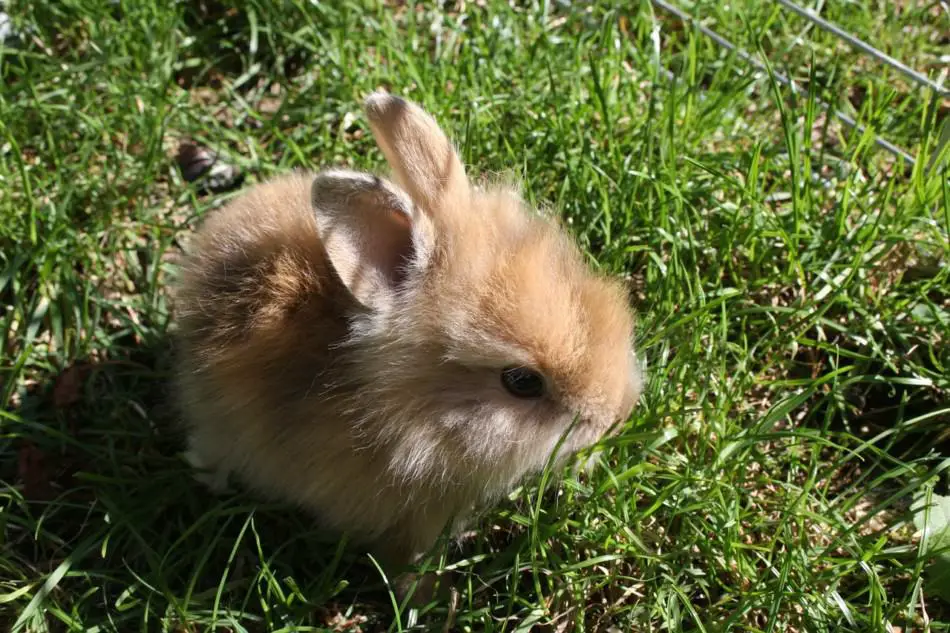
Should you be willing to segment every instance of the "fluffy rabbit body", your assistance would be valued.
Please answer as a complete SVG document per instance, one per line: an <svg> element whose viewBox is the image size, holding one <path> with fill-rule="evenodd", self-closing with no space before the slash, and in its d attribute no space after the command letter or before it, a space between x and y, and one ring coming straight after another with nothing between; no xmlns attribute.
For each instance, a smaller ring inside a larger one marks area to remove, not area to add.
<svg viewBox="0 0 950 633"><path fill-rule="evenodd" d="M184 258L176 295L179 391L193 464L207 470L210 485L220 487L230 474L265 495L294 502L313 512L324 524L363 540L389 561L410 562L431 547L443 531L472 510L509 492L525 475L542 470L562 435L570 428L558 455L561 459L597 441L609 428L629 417L641 386L632 346L632 320L622 286L591 272L571 240L554 222L527 208L513 190L473 188L453 147L434 120L413 103L378 92L367 99L364 107L376 140L392 168L394 181L346 170L290 174L255 187L205 220Z"/></svg>

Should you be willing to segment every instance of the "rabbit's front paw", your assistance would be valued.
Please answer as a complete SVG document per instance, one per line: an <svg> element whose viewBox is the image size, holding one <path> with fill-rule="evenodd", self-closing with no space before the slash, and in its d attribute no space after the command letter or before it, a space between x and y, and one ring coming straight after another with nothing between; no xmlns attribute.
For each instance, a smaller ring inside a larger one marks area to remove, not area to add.
<svg viewBox="0 0 950 633"><path fill-rule="evenodd" d="M231 493L233 489L229 486L229 479L230 471L222 465L215 465L205 458L200 451L192 447L185 452L184 456L189 465L194 469L193 478L206 487L215 495L223 495Z"/></svg>

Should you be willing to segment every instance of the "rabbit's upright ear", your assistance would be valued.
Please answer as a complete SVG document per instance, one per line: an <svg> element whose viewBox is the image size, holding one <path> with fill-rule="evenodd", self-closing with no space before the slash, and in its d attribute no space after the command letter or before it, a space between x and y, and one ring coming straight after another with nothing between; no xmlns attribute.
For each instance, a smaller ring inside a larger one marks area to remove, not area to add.
<svg viewBox="0 0 950 633"><path fill-rule="evenodd" d="M374 137L393 170L396 180L410 196L436 224L463 210L467 205L470 188L463 165L454 148L435 120L418 106L401 98L382 92L375 92L365 99L364 105Z"/></svg>
<svg viewBox="0 0 950 633"><path fill-rule="evenodd" d="M412 266L427 252L427 232L424 226L416 226L412 202L405 193L391 183L370 174L341 170L331 170L317 174L311 186L311 199L320 236L329 260L340 279L354 297L367 308L384 311Z"/></svg>

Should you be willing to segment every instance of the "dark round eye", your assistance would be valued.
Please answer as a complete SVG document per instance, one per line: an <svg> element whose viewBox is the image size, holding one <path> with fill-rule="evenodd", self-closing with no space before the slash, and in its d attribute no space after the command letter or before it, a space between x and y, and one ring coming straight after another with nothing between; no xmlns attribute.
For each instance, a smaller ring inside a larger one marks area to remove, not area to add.
<svg viewBox="0 0 950 633"><path fill-rule="evenodd" d="M543 377L536 371L532 369L524 367L512 367L503 370L501 377L503 386L513 395L519 398L538 398L545 394L545 383Z"/></svg>

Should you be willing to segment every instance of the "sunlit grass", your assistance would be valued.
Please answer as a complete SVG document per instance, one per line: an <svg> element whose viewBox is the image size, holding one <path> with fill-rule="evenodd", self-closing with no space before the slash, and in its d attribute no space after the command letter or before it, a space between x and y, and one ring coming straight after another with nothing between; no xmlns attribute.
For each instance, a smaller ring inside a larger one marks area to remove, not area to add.
<svg viewBox="0 0 950 633"><path fill-rule="evenodd" d="M934 553L920 544L910 505L922 494L947 495L950 338L950 192L944 160L926 169L945 113L934 99L862 62L768 3L703 4L707 22L749 51L765 51L804 88L795 94L644 3L614 6L473 4L444 10L352 3L35 2L8 8L21 41L0 52L0 287L3 333L0 434L0 629L40 631L440 630L449 618L457 630L720 631L947 631L950 614L930 576ZM381 85L421 102L445 124L473 171L519 176L528 198L562 213L595 265L628 279L648 381L640 408L587 476L531 482L431 563L451 571L457 595L412 612L394 601L373 563L332 536L315 532L307 516L239 493L215 499L193 483L171 429L168 272L179 243L204 215L234 194L204 195L183 180L173 160L178 141L190 138L224 153L254 181L297 166L383 166L358 109L362 96ZM828 16L924 69L936 54L932 28L919 10L897 13L862 11ZM911 169L825 117L821 103L834 103L922 159ZM659 58L650 33L659 26Z"/></svg>

